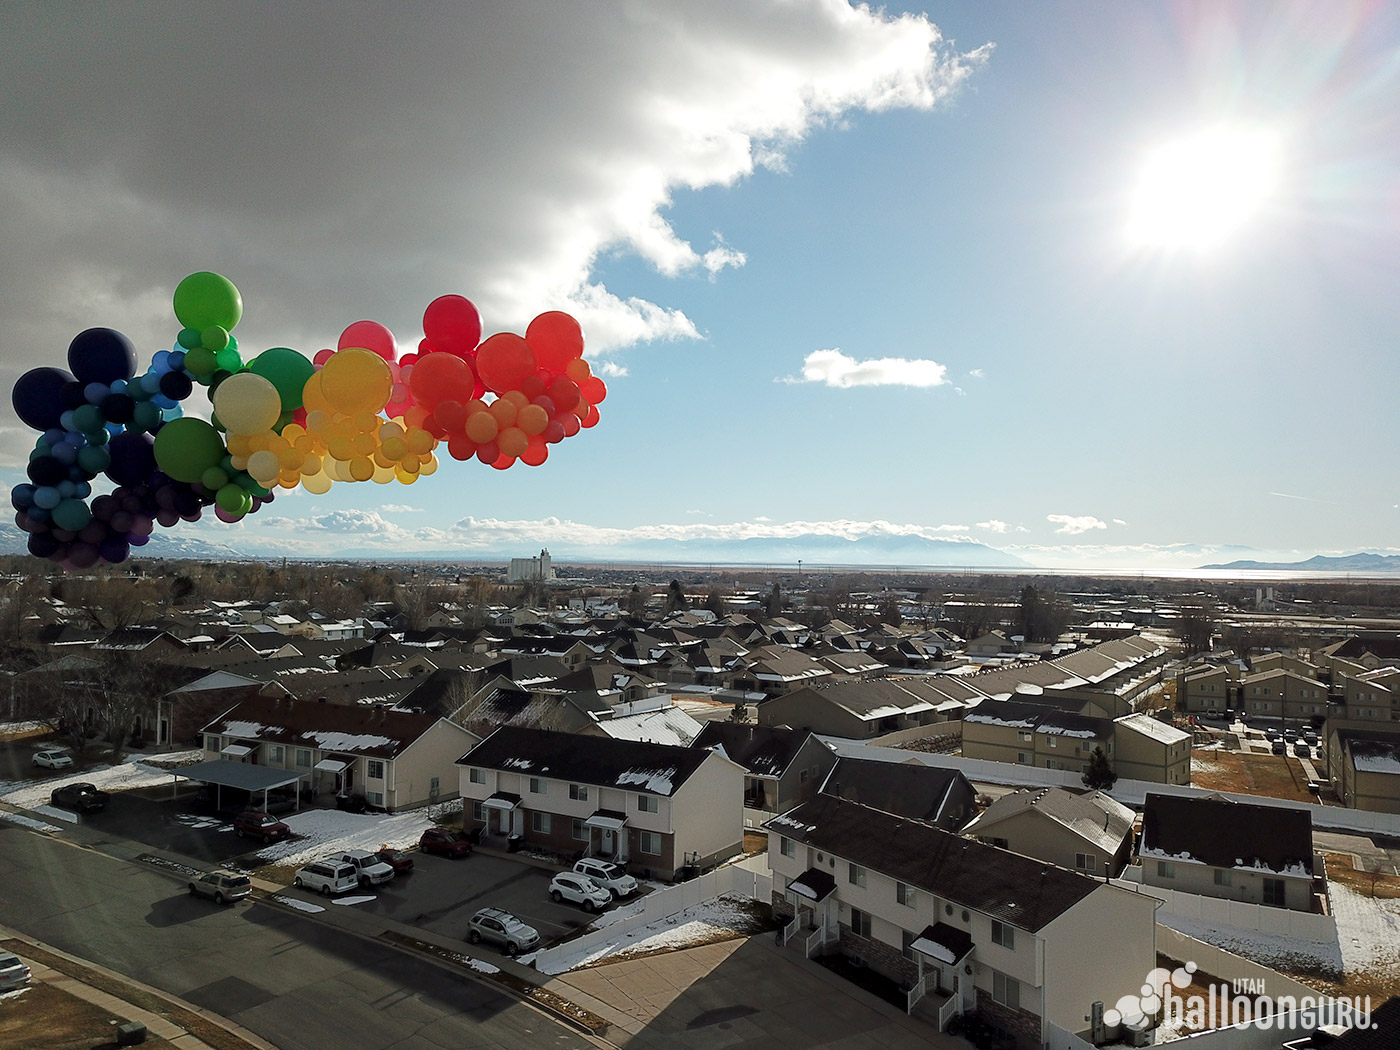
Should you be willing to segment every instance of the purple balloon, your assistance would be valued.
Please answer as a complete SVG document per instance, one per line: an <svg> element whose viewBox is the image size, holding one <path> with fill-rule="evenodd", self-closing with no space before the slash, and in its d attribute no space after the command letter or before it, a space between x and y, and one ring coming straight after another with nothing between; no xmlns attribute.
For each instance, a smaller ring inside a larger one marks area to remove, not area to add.
<svg viewBox="0 0 1400 1050"><path fill-rule="evenodd" d="M79 541L73 543L69 549L67 557L69 562L76 568L87 568L96 564L100 554L96 545Z"/></svg>
<svg viewBox="0 0 1400 1050"><path fill-rule="evenodd" d="M124 538L114 536L106 539L98 546L99 554L102 560L111 564L117 564L126 560L130 552L129 545Z"/></svg>
<svg viewBox="0 0 1400 1050"><path fill-rule="evenodd" d="M152 439L144 433L127 431L113 437L106 446L112 459L105 473L120 486L135 486L146 482L156 468L156 464Z"/></svg>
<svg viewBox="0 0 1400 1050"><path fill-rule="evenodd" d="M97 383L110 384L117 379L128 379L134 374L136 363L135 349L130 339L121 333L109 328L94 328L83 331L73 339L68 350L68 364L77 380L85 384Z"/></svg>
<svg viewBox="0 0 1400 1050"><path fill-rule="evenodd" d="M74 379L67 371L51 367L39 367L24 373L16 382L12 390L12 403L15 411L21 420L34 429L44 431L61 427L60 417L68 406L64 402L64 387Z"/></svg>
<svg viewBox="0 0 1400 1050"><path fill-rule="evenodd" d="M242 516L240 515L231 514L221 506L216 506L215 511L216 517L223 522L232 524L240 520Z"/></svg>

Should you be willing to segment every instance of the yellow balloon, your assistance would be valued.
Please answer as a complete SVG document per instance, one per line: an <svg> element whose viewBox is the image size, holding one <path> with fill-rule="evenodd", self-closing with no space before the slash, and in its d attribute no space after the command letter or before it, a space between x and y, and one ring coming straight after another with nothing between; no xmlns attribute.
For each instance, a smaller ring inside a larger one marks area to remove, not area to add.
<svg viewBox="0 0 1400 1050"><path fill-rule="evenodd" d="M235 434L253 434L270 429L281 417L281 401L276 389L269 380L253 372L242 372L230 376L218 385L212 400L215 414L228 431Z"/></svg>
<svg viewBox="0 0 1400 1050"><path fill-rule="evenodd" d="M404 469L402 465L398 465L395 469L395 474L398 480L403 484L413 484L418 478L418 474L414 473L410 473Z"/></svg>
<svg viewBox="0 0 1400 1050"><path fill-rule="evenodd" d="M323 468L323 457L315 452L307 454L302 464L301 471L304 475L311 476L321 472Z"/></svg>
<svg viewBox="0 0 1400 1050"><path fill-rule="evenodd" d="M386 405L392 386L392 375L385 360L373 351L357 348L345 348L338 351L327 360L320 373L321 389L327 403L333 408L348 415L363 413L378 413Z"/></svg>
<svg viewBox="0 0 1400 1050"><path fill-rule="evenodd" d="M349 468L351 475L355 481L368 481L374 474L374 464L368 457L361 457L350 461Z"/></svg>
<svg viewBox="0 0 1400 1050"><path fill-rule="evenodd" d="M254 453L249 457L245 469L260 484L268 486L281 474L281 465L277 456L269 450L263 450Z"/></svg>
<svg viewBox="0 0 1400 1050"><path fill-rule="evenodd" d="M312 415L318 412L328 415L332 411L332 407L325 397L322 381L322 373L318 371L307 380L303 390L303 405L307 411L308 429L318 429L312 423Z"/></svg>
<svg viewBox="0 0 1400 1050"><path fill-rule="evenodd" d="M332 481L325 473L318 473L313 475L303 477L301 483L304 489L315 495L323 495L332 488Z"/></svg>
<svg viewBox="0 0 1400 1050"><path fill-rule="evenodd" d="M434 474L438 467L438 461L435 456L429 455L421 464L418 472L420 476L426 476Z"/></svg>
<svg viewBox="0 0 1400 1050"><path fill-rule="evenodd" d="M386 484L395 480L395 472L393 466L384 466L377 463L372 480L377 484Z"/></svg>

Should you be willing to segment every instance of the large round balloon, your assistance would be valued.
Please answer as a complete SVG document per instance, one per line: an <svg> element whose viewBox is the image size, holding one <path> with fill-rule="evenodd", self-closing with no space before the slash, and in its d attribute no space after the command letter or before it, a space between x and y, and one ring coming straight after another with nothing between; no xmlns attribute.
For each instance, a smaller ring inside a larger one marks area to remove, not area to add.
<svg viewBox="0 0 1400 1050"><path fill-rule="evenodd" d="M371 351L361 348L346 348L337 351L324 365L320 374L322 391L326 400L334 409L347 415L379 412L386 404L392 388L392 376L387 361Z"/></svg>
<svg viewBox="0 0 1400 1050"><path fill-rule="evenodd" d="M250 371L233 375L219 384L212 398L214 413L230 434L255 434L271 429L277 422L282 413L282 403L277 389L269 379Z"/></svg>
<svg viewBox="0 0 1400 1050"><path fill-rule="evenodd" d="M381 323L370 320L361 320L351 324L342 333L337 344L338 350L350 347L368 349L388 362L395 362L397 358L397 346L395 338L390 330Z"/></svg>
<svg viewBox="0 0 1400 1050"><path fill-rule="evenodd" d="M110 384L115 381L131 378L136 368L135 346L125 335L112 329L99 327L85 330L73 339L68 350L68 363L73 374L79 382Z"/></svg>
<svg viewBox="0 0 1400 1050"><path fill-rule="evenodd" d="M284 412L294 411L303 405L303 392L306 382L315 371L315 366L303 355L292 349L279 347L266 350L255 358L248 367L249 371L266 379L276 388Z"/></svg>
<svg viewBox="0 0 1400 1050"><path fill-rule="evenodd" d="M155 460L160 469L172 479L190 484L200 481L204 471L219 464L227 450L220 435L209 423L194 417L182 417L165 423L156 435L154 446Z"/></svg>
<svg viewBox="0 0 1400 1050"><path fill-rule="evenodd" d="M475 349L480 341L482 326L480 315L476 307L471 301L460 295L444 295L431 302L425 310L423 321L424 334L435 350L465 357Z"/></svg>
<svg viewBox="0 0 1400 1050"><path fill-rule="evenodd" d="M183 327L202 331L216 326L230 332L241 319L243 307L239 290L226 278L213 272L198 272L188 276L179 283L174 294L174 312Z"/></svg>
<svg viewBox="0 0 1400 1050"><path fill-rule="evenodd" d="M525 339L512 333L498 333L485 340L478 349L476 361L477 372L483 384L490 390L499 393L519 388L524 381L535 373L536 363L534 354Z"/></svg>
<svg viewBox="0 0 1400 1050"><path fill-rule="evenodd" d="M539 366L553 373L563 373L569 361L581 357L584 349L584 339L580 324L570 315L560 311L550 311L538 315L527 327L525 338L534 354Z"/></svg>
<svg viewBox="0 0 1400 1050"><path fill-rule="evenodd" d="M74 379L67 371L51 367L39 367L24 373L16 382L12 390L12 403L18 417L29 426L37 430L47 430L61 427L61 417L67 408L63 396L65 387Z"/></svg>
<svg viewBox="0 0 1400 1050"><path fill-rule="evenodd" d="M157 468L152 439L145 433L127 431L113 437L107 447L110 457L110 462L106 470L107 476L120 485L132 487L145 483Z"/></svg>
<svg viewBox="0 0 1400 1050"><path fill-rule="evenodd" d="M470 366L463 358L449 353L434 353L420 358L412 367L409 384L413 394L419 403L431 409L443 401L465 402L471 399L475 385L475 379Z"/></svg>

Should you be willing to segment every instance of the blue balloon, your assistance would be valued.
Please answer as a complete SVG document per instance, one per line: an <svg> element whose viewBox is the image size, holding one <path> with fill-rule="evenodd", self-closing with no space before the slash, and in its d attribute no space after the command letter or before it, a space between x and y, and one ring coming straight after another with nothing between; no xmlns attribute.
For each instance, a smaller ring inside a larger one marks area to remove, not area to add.
<svg viewBox="0 0 1400 1050"><path fill-rule="evenodd" d="M78 449L73 445L65 441L53 447L51 454L54 459L65 466L71 465L77 461Z"/></svg>
<svg viewBox="0 0 1400 1050"><path fill-rule="evenodd" d="M87 383L84 389L84 397L86 402L93 405L97 405L110 393L110 389L106 383Z"/></svg>
<svg viewBox="0 0 1400 1050"><path fill-rule="evenodd" d="M51 510L61 502L63 497L57 487L45 485L37 488L34 494L34 505L45 510Z"/></svg>
<svg viewBox="0 0 1400 1050"><path fill-rule="evenodd" d="M46 445L51 446L55 445L65 440L70 436L71 432L58 427L46 429L41 439Z"/></svg>
<svg viewBox="0 0 1400 1050"><path fill-rule="evenodd" d="M186 353L182 350L169 353L168 358L168 366L170 370L175 371L184 370Z"/></svg>
<svg viewBox="0 0 1400 1050"><path fill-rule="evenodd" d="M134 374L136 363L135 349L131 341L121 333L109 328L92 328L81 333L73 339L68 350L68 363L73 374L81 382L110 384L113 380L129 378Z"/></svg>
<svg viewBox="0 0 1400 1050"><path fill-rule="evenodd" d="M62 412L60 416L60 425L67 431L75 431L78 429L73 422L73 414L75 410L69 409Z"/></svg>
<svg viewBox="0 0 1400 1050"><path fill-rule="evenodd" d="M11 494L12 506L18 511L25 511L33 506L33 498L36 490L34 485L23 483L14 487Z"/></svg>
<svg viewBox="0 0 1400 1050"><path fill-rule="evenodd" d="M12 404L17 415L28 426L42 431L61 426L60 418L66 407L63 398L64 387L73 379L68 373L58 368L42 367L27 371L17 380L12 390Z"/></svg>

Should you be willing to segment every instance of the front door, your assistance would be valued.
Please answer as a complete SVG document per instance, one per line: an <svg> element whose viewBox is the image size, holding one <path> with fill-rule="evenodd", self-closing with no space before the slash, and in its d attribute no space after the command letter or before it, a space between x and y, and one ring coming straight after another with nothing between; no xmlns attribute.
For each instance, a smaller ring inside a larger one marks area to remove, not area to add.
<svg viewBox="0 0 1400 1050"><path fill-rule="evenodd" d="M610 829L604 828L600 830L600 842L599 851L601 855L611 857L615 851L614 840L614 832Z"/></svg>

